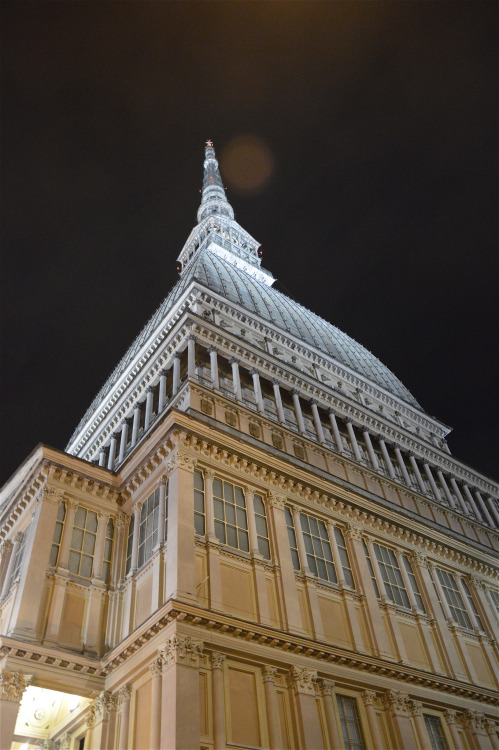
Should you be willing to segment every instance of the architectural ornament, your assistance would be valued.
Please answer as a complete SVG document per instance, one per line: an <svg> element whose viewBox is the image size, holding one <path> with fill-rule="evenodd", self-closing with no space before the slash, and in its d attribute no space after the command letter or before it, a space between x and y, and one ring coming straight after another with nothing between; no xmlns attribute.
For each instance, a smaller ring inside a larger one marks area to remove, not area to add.
<svg viewBox="0 0 499 750"><path fill-rule="evenodd" d="M283 510L285 505L286 500L286 496L273 492L268 493L269 504L279 510Z"/></svg>
<svg viewBox="0 0 499 750"><path fill-rule="evenodd" d="M96 699L91 709L93 716L94 723L97 721L101 721L107 719L110 711L112 710L116 710L116 702L110 691L102 691Z"/></svg>
<svg viewBox="0 0 499 750"><path fill-rule="evenodd" d="M455 710L449 709L445 711L444 712L444 717L448 725L453 725L457 724L457 713Z"/></svg>
<svg viewBox="0 0 499 750"><path fill-rule="evenodd" d="M375 705L377 697L376 692L372 690L364 690L361 694L362 699L365 705L367 706L371 705Z"/></svg>
<svg viewBox="0 0 499 750"><path fill-rule="evenodd" d="M495 720L491 719L484 719L484 728L488 735L492 735L492 736L496 735L497 731L498 731Z"/></svg>
<svg viewBox="0 0 499 750"><path fill-rule="evenodd" d="M13 543L8 540L2 540L2 542L0 542L0 560L1 560L5 557L7 557L10 553L13 545L11 544Z"/></svg>
<svg viewBox="0 0 499 750"><path fill-rule="evenodd" d="M70 732L66 732L60 736L59 741L59 750L69 750L72 736Z"/></svg>
<svg viewBox="0 0 499 750"><path fill-rule="evenodd" d="M226 659L225 655L219 652L211 652L211 661L212 669L218 669L223 670L223 665Z"/></svg>
<svg viewBox="0 0 499 750"><path fill-rule="evenodd" d="M315 696L315 685L317 678L317 671L304 668L294 665L288 674L289 681L296 693Z"/></svg>
<svg viewBox="0 0 499 750"><path fill-rule="evenodd" d="M409 716L411 712L411 702L407 694L397 690L389 690L385 693L383 701L385 708L390 710L395 716Z"/></svg>
<svg viewBox="0 0 499 750"><path fill-rule="evenodd" d="M29 683L29 679L24 675L18 672L10 672L6 670L2 670L0 677L0 700L3 700L11 702L20 702L20 701L25 690Z"/></svg>
<svg viewBox="0 0 499 750"><path fill-rule="evenodd" d="M277 668L270 665L265 665L263 668L263 682L271 682L273 685L274 683L277 671Z"/></svg>
<svg viewBox="0 0 499 750"><path fill-rule="evenodd" d="M204 645L202 641L195 640L188 636L184 637L174 634L160 650L160 655L163 662L163 668L167 669L176 664L180 664L197 668L199 667L199 660L204 654Z"/></svg>
<svg viewBox="0 0 499 750"><path fill-rule="evenodd" d="M422 717L423 713L423 706L422 702L414 700L410 700L409 703L409 712L410 712L412 716L417 716Z"/></svg>
<svg viewBox="0 0 499 750"><path fill-rule="evenodd" d="M158 656L149 666L149 668L153 677L155 677L161 674L163 670L163 660L161 656Z"/></svg>
<svg viewBox="0 0 499 750"><path fill-rule="evenodd" d="M122 686L119 690L117 694L117 704L120 708L123 704L131 699L132 687L130 683L126 683L126 684Z"/></svg>
<svg viewBox="0 0 499 750"><path fill-rule="evenodd" d="M363 529L361 525L357 524L349 523L346 528L346 536L352 540L361 541L363 534Z"/></svg>
<svg viewBox="0 0 499 750"><path fill-rule="evenodd" d="M60 505L64 498L64 490L58 488L53 486L49 486L45 485L41 490L38 496L38 500L45 502L52 503L56 505Z"/></svg>
<svg viewBox="0 0 499 750"><path fill-rule="evenodd" d="M411 563L413 562L421 567L428 567L428 560L427 555L423 553L418 550L413 550L409 556Z"/></svg>
<svg viewBox="0 0 499 750"><path fill-rule="evenodd" d="M472 710L466 709L463 715L463 725L468 729L474 733L481 734L486 732L485 722L485 718L484 714L476 710Z"/></svg>
<svg viewBox="0 0 499 750"><path fill-rule="evenodd" d="M321 689L323 695L328 695L330 696L334 693L335 683L334 681L326 679L321 679L319 682Z"/></svg>

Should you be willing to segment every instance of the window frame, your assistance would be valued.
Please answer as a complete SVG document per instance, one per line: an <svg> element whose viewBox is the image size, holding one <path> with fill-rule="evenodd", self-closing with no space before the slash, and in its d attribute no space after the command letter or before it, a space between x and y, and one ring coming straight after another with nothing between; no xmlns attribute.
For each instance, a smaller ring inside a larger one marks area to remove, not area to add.
<svg viewBox="0 0 499 750"><path fill-rule="evenodd" d="M98 520L97 512L90 509L82 505L78 505L74 516L69 547L68 568L71 575L77 576L86 580L91 580L93 576L93 568L97 538ZM75 530L82 531L82 538L80 550L72 545L75 537ZM82 564L83 558L90 558L90 575L86 575L82 574ZM85 526L76 525L79 511L85 512ZM87 537L93 537L93 547L91 552L85 551L85 545ZM90 515L95 516L95 531L92 531L87 525ZM78 568L77 572L71 569L72 562L77 554L79 557Z"/></svg>
<svg viewBox="0 0 499 750"><path fill-rule="evenodd" d="M300 511L300 522L305 548L307 566L317 578L330 584L338 585L338 579L327 525L323 520L316 517ZM317 562L323 563L325 576L319 573L320 567ZM311 527L311 521L317 525L318 534ZM329 560L324 554L325 549L329 551ZM308 532L304 527L304 518L308 527ZM322 551L323 555L319 555L319 547ZM322 527L325 530L321 533Z"/></svg>
<svg viewBox="0 0 499 750"><path fill-rule="evenodd" d="M395 552L392 548L381 545L377 542L373 542L373 546L381 576L384 585L388 600L397 606L407 610L411 609L410 600ZM401 601L398 601L396 594L400 597ZM387 553L383 556L383 551Z"/></svg>
<svg viewBox="0 0 499 750"><path fill-rule="evenodd" d="M470 631L474 630L473 625L465 604L461 595L457 581L453 574L443 568L435 567L436 573L448 607L454 623L466 630ZM455 586L449 586L444 580L450 580ZM456 606L455 600L457 602L462 606ZM459 616L461 613L462 617Z"/></svg>
<svg viewBox="0 0 499 750"><path fill-rule="evenodd" d="M214 476L212 482L213 512L215 536L221 544L249 555L249 544L248 511L243 487L219 476ZM230 529L231 536L235 534L236 545L228 540L227 529ZM240 525L240 518L244 510L245 526ZM222 493L215 489L217 481L221 485ZM237 503L236 496L242 497L243 503ZM223 518L218 518L219 509L223 510ZM221 538L220 531L223 527L223 538Z"/></svg>
<svg viewBox="0 0 499 750"><path fill-rule="evenodd" d="M357 698L351 695L340 693L335 693L336 702L340 724L341 733L345 750L367 750L365 735L362 725L361 717ZM354 707L354 711L355 715L352 719L346 715L345 704L348 700L349 705ZM358 739L353 737L350 728L353 724L358 731Z"/></svg>
<svg viewBox="0 0 499 750"><path fill-rule="evenodd" d="M59 560L60 550L66 522L67 512L66 504L62 501L59 506L55 524L52 544L50 554L50 567L55 568L57 567ZM55 541L57 532L60 527L60 534L57 542ZM55 560L52 562L53 551L55 548ZM63 515L62 519L58 518L62 509Z"/></svg>

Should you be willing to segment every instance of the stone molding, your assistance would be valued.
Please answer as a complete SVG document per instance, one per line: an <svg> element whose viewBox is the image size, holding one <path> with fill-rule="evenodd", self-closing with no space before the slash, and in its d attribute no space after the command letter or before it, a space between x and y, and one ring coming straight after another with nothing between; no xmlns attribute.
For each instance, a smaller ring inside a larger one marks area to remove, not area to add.
<svg viewBox="0 0 499 750"><path fill-rule="evenodd" d="M293 688L296 694L310 695L315 696L315 687L317 679L317 671L294 665L288 673L288 682Z"/></svg>
<svg viewBox="0 0 499 750"><path fill-rule="evenodd" d="M2 670L0 676L0 700L17 703L21 701L22 696L25 690L28 686L30 682L29 678L23 674L18 672L10 672L6 670Z"/></svg>
<svg viewBox="0 0 499 750"><path fill-rule="evenodd" d="M163 672L176 664L198 668L200 660L204 655L204 645L202 641L196 640L188 636L184 637L175 635L168 640L164 646L160 648L160 657L162 661Z"/></svg>
<svg viewBox="0 0 499 750"><path fill-rule="evenodd" d="M485 715L477 710L468 709L464 711L463 718L463 726L474 734L487 734Z"/></svg>
<svg viewBox="0 0 499 750"><path fill-rule="evenodd" d="M361 692L361 697L363 701L365 706L376 705L377 699L377 693L373 690L365 690Z"/></svg>
<svg viewBox="0 0 499 750"><path fill-rule="evenodd" d="M408 695L399 690L388 690L383 697L383 702L385 710L390 710L393 716L407 717L411 715L411 702Z"/></svg>

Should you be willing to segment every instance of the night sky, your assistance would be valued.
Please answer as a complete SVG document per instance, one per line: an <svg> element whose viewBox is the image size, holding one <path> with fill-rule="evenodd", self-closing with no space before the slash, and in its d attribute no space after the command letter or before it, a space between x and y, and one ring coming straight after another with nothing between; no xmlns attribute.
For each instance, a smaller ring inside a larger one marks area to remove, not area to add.
<svg viewBox="0 0 499 750"><path fill-rule="evenodd" d="M240 224L262 244L263 263L278 278L277 287L360 341L400 377L425 410L453 428L449 441L453 454L488 475L497 476L497 249L498 245L497 90L497 5L489 2L400 3L189 2L2 3L2 51L1 196L2 218L2 438L0 483L4 482L40 441L63 449L87 407L121 356L176 281L175 260L196 220L205 140L212 138L223 167L227 160L227 194ZM243 136L255 137L271 157L272 171L260 189L242 190L229 157Z"/></svg>

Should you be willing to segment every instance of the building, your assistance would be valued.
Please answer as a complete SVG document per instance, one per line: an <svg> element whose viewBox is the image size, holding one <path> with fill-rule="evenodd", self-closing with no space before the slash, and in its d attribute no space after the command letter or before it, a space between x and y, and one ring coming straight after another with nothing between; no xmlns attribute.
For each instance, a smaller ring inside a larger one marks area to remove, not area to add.
<svg viewBox="0 0 499 750"><path fill-rule="evenodd" d="M273 276L262 267L257 243L236 221L224 191L212 143L206 143L202 197L196 224L179 256L180 279L127 352L88 409L64 452L39 445L2 489L1 501L1 748L98 749L167 748L215 750L248 748L498 750L499 588L497 569L499 487L449 454L446 426L425 413L401 382L359 343L273 288Z"/></svg>

